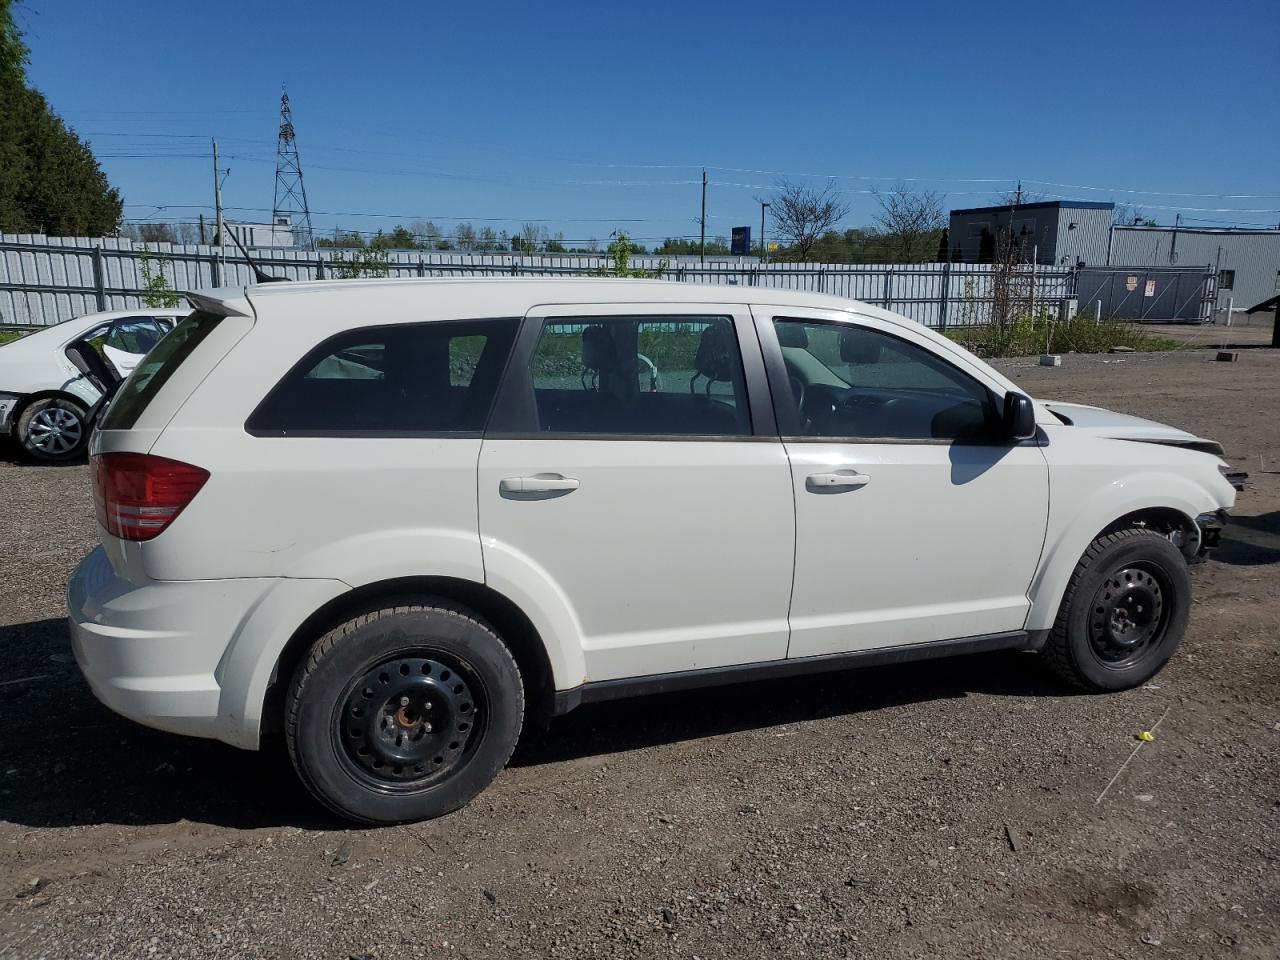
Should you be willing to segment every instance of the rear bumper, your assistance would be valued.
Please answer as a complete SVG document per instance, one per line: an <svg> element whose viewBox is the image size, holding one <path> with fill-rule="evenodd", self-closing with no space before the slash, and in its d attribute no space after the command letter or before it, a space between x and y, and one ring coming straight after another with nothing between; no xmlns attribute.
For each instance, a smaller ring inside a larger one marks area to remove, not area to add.
<svg viewBox="0 0 1280 960"><path fill-rule="evenodd" d="M277 578L132 582L117 576L101 546L81 561L67 586L70 627L76 661L95 696L111 710L143 725L179 734L216 739L241 747L257 746L260 709L247 709L247 684L238 679L247 671L232 663L231 650L249 634L260 637L264 632L256 615L266 609L269 621L287 635L311 609L297 613L293 624L279 616L281 609L309 602L300 591L310 582ZM268 671L275 665L272 651L257 647L247 652L253 665Z"/></svg>

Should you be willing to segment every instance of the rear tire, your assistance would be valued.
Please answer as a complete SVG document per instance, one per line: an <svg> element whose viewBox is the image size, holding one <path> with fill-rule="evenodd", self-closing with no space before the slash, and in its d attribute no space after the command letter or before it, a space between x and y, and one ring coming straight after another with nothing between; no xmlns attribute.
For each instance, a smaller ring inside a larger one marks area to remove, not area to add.
<svg viewBox="0 0 1280 960"><path fill-rule="evenodd" d="M84 409L73 401L58 396L34 401L24 408L17 421L17 439L27 454L36 459L48 462L63 462L72 460L82 455L89 439L89 430Z"/></svg>
<svg viewBox="0 0 1280 960"><path fill-rule="evenodd" d="M491 628L467 610L445 602L384 607L349 620L320 637L294 674L286 704L286 741L303 785L324 805L342 817L372 824L398 823L438 817L464 806L497 776L514 750L524 719L524 693L520 673L510 651Z"/></svg>
<svg viewBox="0 0 1280 960"><path fill-rule="evenodd" d="M1182 553L1166 538L1147 528L1130 528L1103 535L1090 544L1071 577L1054 626L1041 655L1053 671L1072 685L1093 692L1117 691L1139 686L1155 675L1175 652L1188 622L1191 598L1190 576Z"/></svg>

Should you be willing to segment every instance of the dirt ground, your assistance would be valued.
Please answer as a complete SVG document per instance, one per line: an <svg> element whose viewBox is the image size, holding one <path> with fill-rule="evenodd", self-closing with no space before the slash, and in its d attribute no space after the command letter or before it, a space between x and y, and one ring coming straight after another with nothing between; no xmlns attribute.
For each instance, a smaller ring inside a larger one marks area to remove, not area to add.
<svg viewBox="0 0 1280 960"><path fill-rule="evenodd" d="M0 450L0 956L22 957L406 958L411 957L1119 957L1276 958L1280 949L1280 352L1244 349L1237 364L1211 362L1212 352L1190 349L1168 354L1067 358L1058 370L1013 360L1001 364L1034 395L1099 404L1177 424L1219 440L1252 478L1218 556L1195 570L1197 598L1183 649L1149 687L1113 696L1076 696L1046 676L1030 655L999 655L797 679L584 707L520 746L511 766L469 809L416 827L352 830L330 819L301 791L279 746L254 754L150 731L115 717L95 702L76 672L63 619L65 579L95 540L86 467L34 467ZM1136 733L1159 724L1155 741L1142 747L1100 804L1094 800L1134 750Z"/></svg>

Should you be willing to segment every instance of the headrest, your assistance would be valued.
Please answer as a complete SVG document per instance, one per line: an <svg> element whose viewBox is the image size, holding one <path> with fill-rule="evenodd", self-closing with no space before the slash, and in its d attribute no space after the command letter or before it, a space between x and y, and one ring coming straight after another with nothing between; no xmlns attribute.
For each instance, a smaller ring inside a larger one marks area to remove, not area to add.
<svg viewBox="0 0 1280 960"><path fill-rule="evenodd" d="M582 333L582 363L584 368L597 372L612 371L617 365L617 353L615 345L606 328L602 324L585 327Z"/></svg>
<svg viewBox="0 0 1280 960"><path fill-rule="evenodd" d="M840 356L843 363L877 363L881 355L882 339L880 335L870 331L855 327L843 329L840 335Z"/></svg>
<svg viewBox="0 0 1280 960"><path fill-rule="evenodd" d="M785 321L776 324L775 328L780 346L806 348L808 347L808 337L806 328L802 323Z"/></svg>
<svg viewBox="0 0 1280 960"><path fill-rule="evenodd" d="M734 347L732 341L732 329L727 322L717 322L705 329L702 333L695 359L696 372L711 381L727 381L732 379L734 363Z"/></svg>

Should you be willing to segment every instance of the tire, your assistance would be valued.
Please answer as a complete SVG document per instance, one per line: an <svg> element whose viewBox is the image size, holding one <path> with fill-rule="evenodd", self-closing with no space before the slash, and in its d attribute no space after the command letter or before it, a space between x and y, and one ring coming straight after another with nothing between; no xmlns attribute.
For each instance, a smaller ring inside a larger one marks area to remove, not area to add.
<svg viewBox="0 0 1280 960"><path fill-rule="evenodd" d="M1166 537L1145 528L1127 528L1101 536L1088 547L1072 575L1042 656L1056 674L1078 688L1095 692L1118 691L1139 686L1158 673L1177 648L1187 624L1191 602L1191 581L1183 554Z"/></svg>
<svg viewBox="0 0 1280 960"><path fill-rule="evenodd" d="M349 620L322 636L296 670L286 700L285 734L289 752L302 782L319 801L339 816L370 824L387 824L435 818L464 806L497 776L509 759L519 737L524 717L524 690L519 670L508 648L488 625L465 609L445 602L384 607Z"/></svg>
<svg viewBox="0 0 1280 960"><path fill-rule="evenodd" d="M36 459L48 462L63 462L75 459L83 454L88 441L90 432L84 408L69 399L54 397L34 401L24 408L17 421L17 439L27 454Z"/></svg>

